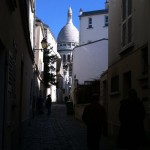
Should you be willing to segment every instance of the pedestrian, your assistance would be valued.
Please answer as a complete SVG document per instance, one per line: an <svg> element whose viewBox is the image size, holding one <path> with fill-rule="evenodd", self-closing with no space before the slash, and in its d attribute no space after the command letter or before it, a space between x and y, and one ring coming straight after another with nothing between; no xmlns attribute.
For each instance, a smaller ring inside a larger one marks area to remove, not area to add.
<svg viewBox="0 0 150 150"><path fill-rule="evenodd" d="M99 144L101 137L102 133L105 137L107 134L107 124L106 113L104 108L99 102L99 95L97 94L93 94L93 97L91 103L86 106L83 112L82 119L83 120L87 127L87 142L88 150L99 150Z"/></svg>
<svg viewBox="0 0 150 150"><path fill-rule="evenodd" d="M68 96L65 96L64 99L64 100L66 104L69 100Z"/></svg>
<svg viewBox="0 0 150 150"><path fill-rule="evenodd" d="M52 102L51 95L49 94L46 100L46 102L47 114L50 115L51 113L51 106Z"/></svg>
<svg viewBox="0 0 150 150"><path fill-rule="evenodd" d="M145 109L143 104L138 97L136 92L135 89L130 89L128 94L128 98L121 101L120 109L119 112L120 128L119 132L118 143L120 148L126 148L129 150L137 150L139 146L142 146L145 142L145 145L147 140L144 130L144 123L145 113Z"/></svg>
<svg viewBox="0 0 150 150"><path fill-rule="evenodd" d="M43 112L43 106L44 100L41 94L40 95L37 100L38 114L42 114Z"/></svg>

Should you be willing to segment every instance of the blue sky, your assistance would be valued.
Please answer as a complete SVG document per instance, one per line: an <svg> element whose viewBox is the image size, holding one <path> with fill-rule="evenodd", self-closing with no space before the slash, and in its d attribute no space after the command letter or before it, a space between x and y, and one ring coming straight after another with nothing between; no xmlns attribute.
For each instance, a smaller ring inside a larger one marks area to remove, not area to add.
<svg viewBox="0 0 150 150"><path fill-rule="evenodd" d="M79 11L81 7L83 11L91 11L95 10L104 9L105 7L105 1L107 0L36 0L36 15L40 20L41 18L42 22L48 25L53 33L55 38L57 39L58 34L61 29L66 25L67 21L67 13L69 6L71 6L73 14L73 22L75 26L79 29Z"/></svg>

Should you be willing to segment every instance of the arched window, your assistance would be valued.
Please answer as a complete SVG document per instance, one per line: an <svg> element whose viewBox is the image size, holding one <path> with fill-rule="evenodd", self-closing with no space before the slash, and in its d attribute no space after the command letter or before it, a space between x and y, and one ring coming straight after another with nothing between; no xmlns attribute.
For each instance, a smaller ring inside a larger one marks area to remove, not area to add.
<svg viewBox="0 0 150 150"><path fill-rule="evenodd" d="M66 55L63 55L63 62L66 62Z"/></svg>
<svg viewBox="0 0 150 150"><path fill-rule="evenodd" d="M68 62L70 62L70 55L68 55L67 58Z"/></svg>

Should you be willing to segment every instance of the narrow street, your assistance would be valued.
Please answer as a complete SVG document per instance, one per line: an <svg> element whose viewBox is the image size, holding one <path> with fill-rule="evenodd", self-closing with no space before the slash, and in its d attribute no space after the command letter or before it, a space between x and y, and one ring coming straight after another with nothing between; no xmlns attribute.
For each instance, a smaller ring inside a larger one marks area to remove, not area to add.
<svg viewBox="0 0 150 150"><path fill-rule="evenodd" d="M22 142L22 150L87 150L86 141L86 128L84 124L80 121L76 120L73 115L67 115L66 110L66 106L64 105L58 104L54 104L53 103L51 116L47 116L47 114L45 113L40 115L36 115L34 119L31 122L31 123L24 132L24 134ZM106 139L102 139L100 146L100 150L112 150L116 149L114 144L109 141Z"/></svg>
<svg viewBox="0 0 150 150"><path fill-rule="evenodd" d="M120 143L120 147L134 147L134 150L150 150L150 48L150 0L112 0L88 1L76 0L72 1L52 0L1 0L0 5L0 71L0 150L88 150L87 143L87 134L85 122L99 127L98 123L105 119L101 114L87 115L87 120L92 117L92 121L81 121L84 107L96 98L103 105L106 111L107 120L105 128L108 125L108 137L102 136L100 142L95 145L101 150L128 150L118 148ZM96 128L92 126L96 131L91 131L88 135L89 139L94 143L98 137L94 138L97 132ZM41 111L43 104L47 106L52 103L51 115L47 115L47 110ZM69 109L73 110L75 115L66 113ZM95 93L98 96L94 98ZM49 96L49 102L46 101ZM92 144L91 149L94 150ZM144 145L145 147L138 147Z"/></svg>

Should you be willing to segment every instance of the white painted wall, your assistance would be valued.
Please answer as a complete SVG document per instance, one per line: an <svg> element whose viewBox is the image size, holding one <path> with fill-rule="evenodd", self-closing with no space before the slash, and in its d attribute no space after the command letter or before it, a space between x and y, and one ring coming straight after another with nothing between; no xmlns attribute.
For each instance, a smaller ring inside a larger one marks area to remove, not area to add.
<svg viewBox="0 0 150 150"><path fill-rule="evenodd" d="M34 40L33 42L34 38L34 22L35 14L34 10L35 8L34 7L35 3L34 5L34 0L33 0L29 2L29 13L28 11L29 15L29 24L30 38L32 49L34 45L33 44Z"/></svg>
<svg viewBox="0 0 150 150"><path fill-rule="evenodd" d="M33 80L34 84L34 98L37 99L41 93L43 97L45 97L44 92L44 87L42 83L41 85L41 81L43 78L44 67L43 56L43 51L42 51L38 49L42 49L42 47L41 42L44 36L43 27L43 25L41 21L36 21L35 32L34 30L35 34L34 49L34 60L35 62L34 67L34 71L36 71L36 70L38 67L39 75L35 74L37 73L34 73L34 82Z"/></svg>
<svg viewBox="0 0 150 150"><path fill-rule="evenodd" d="M86 81L91 81L95 79L99 79L100 75L107 69L108 65L108 40L104 40L96 42L93 43L78 47L73 50L73 78L75 75L77 80L78 78L78 83L83 84L85 80Z"/></svg>
<svg viewBox="0 0 150 150"><path fill-rule="evenodd" d="M80 17L80 45L94 41L104 38L108 38L108 28L109 27L105 26L105 16L109 14L98 14L100 15L96 15L86 16ZM92 19L92 24L93 28L88 28L88 18L91 17Z"/></svg>
<svg viewBox="0 0 150 150"><path fill-rule="evenodd" d="M42 47L41 42L44 36L42 30L42 25L40 22L37 27L36 25L35 32L35 49L42 49ZM40 73L44 71L43 55L43 51L37 50L34 51L35 60L35 64L37 65L40 72Z"/></svg>

